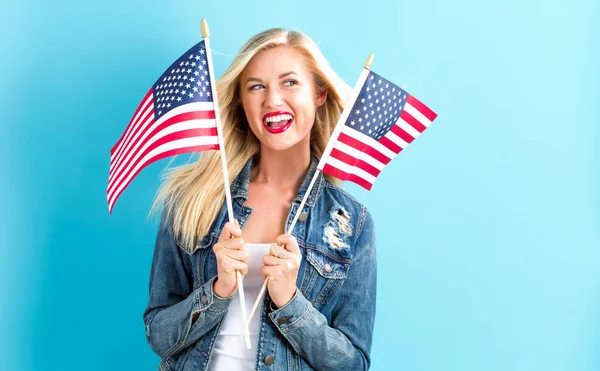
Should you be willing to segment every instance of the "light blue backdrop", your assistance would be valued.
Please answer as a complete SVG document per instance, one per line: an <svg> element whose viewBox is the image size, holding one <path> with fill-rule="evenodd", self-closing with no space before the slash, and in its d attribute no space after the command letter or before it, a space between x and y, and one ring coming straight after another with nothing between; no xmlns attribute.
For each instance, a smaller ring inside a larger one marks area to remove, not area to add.
<svg viewBox="0 0 600 371"><path fill-rule="evenodd" d="M595 1L378 1L363 2L291 1L206 2L194 1L55 1L3 2L0 8L1 51L0 198L0 363L5 370L154 370L159 362L146 343L141 315L146 304L150 265L157 223L145 219L167 159L146 168L127 189L109 217L105 197L110 149L121 134L142 96L166 67L200 38L199 19L208 19L215 51L232 55L252 34L277 25L303 30L316 40L339 74L353 86L368 53L376 52L373 69L411 92L440 114L430 129L384 170L370 193L350 184L347 188L370 208L375 219L378 239L379 291L372 370L523 371L590 371L600 369L600 297L599 108L600 91L599 6ZM232 57L214 54L216 74L221 75Z"/></svg>

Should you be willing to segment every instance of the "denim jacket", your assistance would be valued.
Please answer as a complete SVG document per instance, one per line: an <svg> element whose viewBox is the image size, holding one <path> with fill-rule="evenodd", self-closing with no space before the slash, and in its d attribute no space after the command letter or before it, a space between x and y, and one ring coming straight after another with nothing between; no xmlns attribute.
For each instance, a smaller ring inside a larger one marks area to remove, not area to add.
<svg viewBox="0 0 600 371"><path fill-rule="evenodd" d="M376 305L376 261L374 225L367 208L320 174L291 234L297 239L303 257L298 273L296 294L289 303L277 309L266 291L260 311L258 340L251 345L256 351L255 370L367 370L370 365L370 353ZM217 241L223 226L228 220L227 209L224 204L207 235L198 240L192 254L182 248L173 232L172 223L163 211L156 241L150 276L149 301L143 316L148 344L161 359L158 370L205 370L231 298L221 298L212 293L213 283L217 276L217 263L212 247ZM251 159L230 186L234 214L243 229L253 210L243 204L247 200L251 164ZM316 169L317 161L313 157L310 167L292 204L286 223L286 230L292 221Z"/></svg>

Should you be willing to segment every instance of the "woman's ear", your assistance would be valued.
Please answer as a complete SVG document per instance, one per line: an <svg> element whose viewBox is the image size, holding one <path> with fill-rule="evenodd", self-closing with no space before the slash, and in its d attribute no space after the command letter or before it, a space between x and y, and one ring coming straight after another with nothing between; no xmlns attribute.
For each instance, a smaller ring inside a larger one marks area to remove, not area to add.
<svg viewBox="0 0 600 371"><path fill-rule="evenodd" d="M317 92L316 106L318 107L322 106L325 102L327 98L327 90L322 90L324 91Z"/></svg>

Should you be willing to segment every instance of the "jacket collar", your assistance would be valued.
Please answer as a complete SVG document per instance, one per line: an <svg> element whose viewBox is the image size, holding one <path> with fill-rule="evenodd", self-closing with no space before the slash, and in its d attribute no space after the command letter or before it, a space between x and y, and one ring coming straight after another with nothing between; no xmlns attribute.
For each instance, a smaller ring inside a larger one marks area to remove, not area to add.
<svg viewBox="0 0 600 371"><path fill-rule="evenodd" d="M250 175L253 159L250 158L233 182L231 186L231 190L232 198L237 199L243 204L247 201ZM314 156L311 156L311 162L309 168L293 201L298 204L300 204L304 196L317 169L318 161ZM320 193L324 185L324 180L323 175L320 171L311 190L305 205L310 207L314 206L316 199Z"/></svg>

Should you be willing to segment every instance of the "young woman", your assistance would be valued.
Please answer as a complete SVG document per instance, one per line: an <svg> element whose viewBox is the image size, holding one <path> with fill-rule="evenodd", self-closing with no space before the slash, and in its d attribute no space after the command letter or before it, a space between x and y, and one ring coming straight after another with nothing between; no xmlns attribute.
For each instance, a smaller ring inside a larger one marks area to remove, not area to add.
<svg viewBox="0 0 600 371"><path fill-rule="evenodd" d="M302 33L272 28L257 35L246 43L217 84L236 224L228 223L220 159L218 151L204 153L196 163L185 165L171 171L162 185L153 209L164 203L152 264L148 305L144 313L147 339L153 351L161 357L160 370L361 370L369 368L376 295L376 259L373 221L366 208L337 186L335 179L319 174L291 235L284 234L296 213L343 107L349 88L333 71L314 42ZM252 349L246 350L240 335L243 328L236 279L236 270L242 273L248 310L257 297L264 278L268 277L267 291L250 325Z"/></svg>

